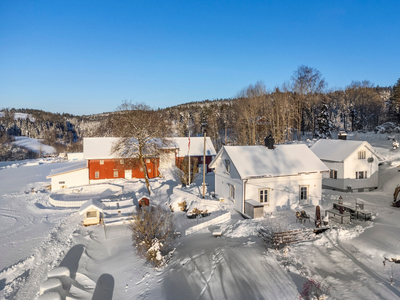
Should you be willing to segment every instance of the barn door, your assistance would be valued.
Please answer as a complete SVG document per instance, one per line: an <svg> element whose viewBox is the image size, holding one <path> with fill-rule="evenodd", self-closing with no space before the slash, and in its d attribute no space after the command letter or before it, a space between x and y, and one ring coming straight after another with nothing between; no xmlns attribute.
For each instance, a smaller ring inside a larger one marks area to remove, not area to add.
<svg viewBox="0 0 400 300"><path fill-rule="evenodd" d="M132 170L131 169L129 170L125 170L125 179L132 179Z"/></svg>

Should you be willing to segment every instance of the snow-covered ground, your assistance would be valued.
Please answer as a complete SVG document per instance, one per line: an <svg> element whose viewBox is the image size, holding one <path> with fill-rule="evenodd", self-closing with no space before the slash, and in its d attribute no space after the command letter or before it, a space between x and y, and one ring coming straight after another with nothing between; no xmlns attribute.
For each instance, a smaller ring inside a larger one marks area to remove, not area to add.
<svg viewBox="0 0 400 300"><path fill-rule="evenodd" d="M14 114L14 118L15 120L20 119L27 119L27 118L34 123L35 119L31 114L21 113L17 113L19 112L15 113ZM6 114L2 111L0 111L0 117L4 117L5 115Z"/></svg>
<svg viewBox="0 0 400 300"><path fill-rule="evenodd" d="M42 152L42 154L51 154L56 153L56 150L52 146L41 144L40 140L24 136L17 136L16 135L14 144L27 148L35 152Z"/></svg>
<svg viewBox="0 0 400 300"><path fill-rule="evenodd" d="M385 261L383 257L400 258L400 210L391 206L393 190L400 182L400 150L391 150L392 141L388 140L386 135L367 134L350 134L349 138L369 141L388 161L380 169L381 184L378 190L366 193L343 193L325 190L321 204L322 210L329 209L341 194L345 203L353 204L357 198L364 201L365 209L373 212L373 221L356 221L348 225L335 225L314 241L294 244L284 250L266 249L263 241L257 234L259 228L277 225L287 228L312 227L314 223L297 224L293 211L278 212L259 220L246 220L223 204L197 200L201 178L189 189L179 188L171 173L165 172L165 179L155 179L151 181L153 191L152 202L163 204L168 203L173 207L176 227L182 234L175 242L175 251L167 267L157 271L135 254L127 225L109 226L105 228L101 225L86 227L80 225L81 218L76 209L56 209L49 204L46 186L50 182L44 178L51 170L68 163L59 164L15 162L0 166L0 299L34 299L38 296L39 286L46 278L47 271L59 266L66 266L70 269L72 281L68 294L69 299L297 299L302 291L305 283L320 282L329 299L400 299L400 265ZM125 186L121 199L132 199L133 205L146 191L143 180L132 181L118 180L117 184ZM200 220L186 218L185 213L178 210L177 203L183 200L209 210L211 215ZM231 214L231 219L223 224L215 224L186 236L184 230L223 214L228 210ZM213 174L209 174L207 192L213 191ZM222 228L222 237L216 238L210 233L217 228ZM394 273L394 285L390 284L390 273ZM312 217L314 208L309 208Z"/></svg>

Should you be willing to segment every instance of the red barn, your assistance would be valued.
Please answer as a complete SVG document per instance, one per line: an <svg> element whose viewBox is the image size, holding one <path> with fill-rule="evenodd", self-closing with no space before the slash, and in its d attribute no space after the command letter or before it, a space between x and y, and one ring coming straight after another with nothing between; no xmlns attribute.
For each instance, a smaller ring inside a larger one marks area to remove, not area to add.
<svg viewBox="0 0 400 300"><path fill-rule="evenodd" d="M112 153L112 147L118 140L118 138L110 137L103 137L101 138L84 138L83 144L84 150L84 159L88 160L89 178L89 182L92 183L102 180L110 179L123 178L129 179L136 178L144 178L144 174L142 166L138 159L121 159L116 153ZM149 178L154 178L159 176L158 168L160 163L158 157L154 157L145 159Z"/></svg>

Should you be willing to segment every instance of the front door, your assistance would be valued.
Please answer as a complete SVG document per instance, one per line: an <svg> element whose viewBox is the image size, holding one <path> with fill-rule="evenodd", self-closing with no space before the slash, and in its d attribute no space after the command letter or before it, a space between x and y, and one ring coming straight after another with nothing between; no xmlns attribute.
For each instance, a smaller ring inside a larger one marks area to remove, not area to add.
<svg viewBox="0 0 400 300"><path fill-rule="evenodd" d="M309 203L309 195L308 186L300 186L300 191L299 200L300 198L299 204L302 205L308 205Z"/></svg>
<svg viewBox="0 0 400 300"><path fill-rule="evenodd" d="M132 170L131 169L129 170L125 170L125 179L132 179Z"/></svg>

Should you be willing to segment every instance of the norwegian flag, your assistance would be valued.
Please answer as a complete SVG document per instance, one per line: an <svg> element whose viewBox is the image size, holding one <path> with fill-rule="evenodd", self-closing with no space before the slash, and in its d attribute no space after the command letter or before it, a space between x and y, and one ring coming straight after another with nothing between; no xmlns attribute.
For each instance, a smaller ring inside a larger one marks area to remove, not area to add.
<svg viewBox="0 0 400 300"><path fill-rule="evenodd" d="M188 138L188 152L190 152L190 135Z"/></svg>

